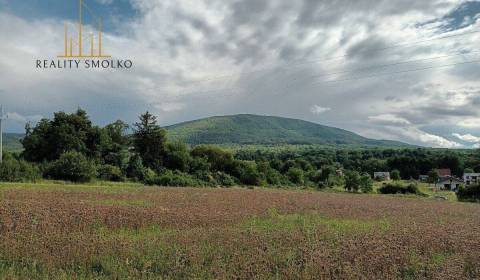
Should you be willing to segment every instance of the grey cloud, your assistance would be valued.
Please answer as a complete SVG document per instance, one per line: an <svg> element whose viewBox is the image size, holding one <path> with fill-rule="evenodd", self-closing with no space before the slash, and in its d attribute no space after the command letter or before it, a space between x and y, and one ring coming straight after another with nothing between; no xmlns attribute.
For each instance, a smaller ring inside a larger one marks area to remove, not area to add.
<svg viewBox="0 0 480 280"><path fill-rule="evenodd" d="M133 123L137 113L148 109L159 115L162 125L213 115L247 113L278 115L303 119L339 127L363 134L433 146L453 146L444 136L451 135L456 119L474 113L471 106L459 106L440 102L446 93L437 91L442 87L451 89L469 84L474 88L478 87L475 69L437 72L427 71L401 75L388 75L339 83L317 83L323 79L315 76L345 71L344 78L363 76L370 73L360 68L419 57L446 53L454 41L376 52L380 48L405 41L405 33L411 41L427 39L435 32L411 26L412 22L441 17L440 10L451 11L455 6L448 0L422 1L405 0L387 1L340 1L306 0L299 1L249 0L242 1L214 0L206 1L162 0L135 0L135 7L141 11L140 17L128 25L127 36L109 34L110 39L106 43L113 54L135 59L135 69L129 72L95 73L78 73L82 78L80 82L58 72L33 71L26 65L32 61L23 59L26 53L39 53L59 47L53 43L62 35L55 22L38 23L36 30L29 29L31 24L18 22L0 13L0 30L11 40L12 46L1 39L0 50L12 56L0 58L0 67L10 67L13 71L0 77L2 88L9 92L16 91L16 96L0 93L11 109L22 114L46 115L58 109L74 109L79 105L88 110L96 123L105 123L120 118ZM407 119L399 132L387 124L368 122L370 116L386 116L390 114L397 116L397 123ZM312 114L310 109L316 104L319 108L335 108L324 114ZM44 46L31 45L36 39L35 34L45 37ZM376 74L412 67L408 65L402 68L377 69ZM348 55L345 60L325 60L325 58ZM429 62L417 64L421 66L433 65ZM438 85L425 87L425 82ZM389 29L385 29L385 21L389 21ZM458 75L465 79L458 83ZM473 71L470 76L462 71ZM14 69L9 65L22 65ZM471 98L472 104L480 101ZM440 121L444 126L436 127ZM466 134L470 131L457 131Z"/></svg>

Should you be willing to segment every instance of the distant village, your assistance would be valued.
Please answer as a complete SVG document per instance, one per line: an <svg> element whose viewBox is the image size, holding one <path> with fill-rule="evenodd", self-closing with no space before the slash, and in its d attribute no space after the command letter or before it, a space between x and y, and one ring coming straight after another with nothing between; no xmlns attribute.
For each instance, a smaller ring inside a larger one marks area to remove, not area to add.
<svg viewBox="0 0 480 280"><path fill-rule="evenodd" d="M436 169L432 171L439 175L432 179L430 175L419 175L419 181L424 182L432 183L439 190L444 190L457 191L462 185L465 186L475 185L480 183L480 173L464 173L462 179L452 175L451 169ZM386 181L391 180L391 176L390 172L374 172L374 180L384 180Z"/></svg>

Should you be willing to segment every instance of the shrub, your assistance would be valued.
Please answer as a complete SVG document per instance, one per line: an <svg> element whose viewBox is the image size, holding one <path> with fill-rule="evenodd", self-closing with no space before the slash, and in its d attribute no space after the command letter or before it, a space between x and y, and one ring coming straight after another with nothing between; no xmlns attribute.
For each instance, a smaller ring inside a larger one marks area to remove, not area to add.
<svg viewBox="0 0 480 280"><path fill-rule="evenodd" d="M262 177L260 173L258 171L255 163L243 161L235 161L234 167L234 171L233 173L235 174L242 184L247 185L257 186L261 185L262 181Z"/></svg>
<svg viewBox="0 0 480 280"><path fill-rule="evenodd" d="M98 168L99 178L100 178L104 180L118 182L124 181L125 177L120 168L116 166L110 165L102 165Z"/></svg>
<svg viewBox="0 0 480 280"><path fill-rule="evenodd" d="M128 163L128 166L126 171L127 177L135 180L142 181L146 179L146 176L148 172L148 168L145 167L141 158L139 155L133 155L130 159Z"/></svg>
<svg viewBox="0 0 480 280"><path fill-rule="evenodd" d="M59 159L50 163L47 167L45 176L55 179L62 180L66 180L74 182L87 182L96 176L96 169L94 164L90 161L82 154L78 152L73 151L71 152L67 152L62 154Z"/></svg>
<svg viewBox="0 0 480 280"><path fill-rule="evenodd" d="M386 184L381 187L378 191L382 194L407 194L424 195L418 188L416 184L410 184L406 186L396 183L389 183L391 184Z"/></svg>
<svg viewBox="0 0 480 280"><path fill-rule="evenodd" d="M184 143L178 142L168 143L167 145L165 157L164 164L166 168L174 170L178 170L184 172L188 171L188 169L191 159L191 157L187 147Z"/></svg>
<svg viewBox="0 0 480 280"><path fill-rule="evenodd" d="M206 158L212 169L212 171L222 171L230 173L232 166L234 163L233 155L229 152L213 146L196 146L191 152L191 156L198 158Z"/></svg>
<svg viewBox="0 0 480 280"><path fill-rule="evenodd" d="M360 187L361 183L361 177L358 171L346 171L345 176L345 189L348 191L353 191L357 192Z"/></svg>
<svg viewBox="0 0 480 280"><path fill-rule="evenodd" d="M13 158L9 158L5 160L0 164L0 181L11 182L18 182L35 181L42 176L40 176L40 172L38 167L27 162L22 160L18 160Z"/></svg>
<svg viewBox="0 0 480 280"><path fill-rule="evenodd" d="M370 175L366 173L362 175L360 179L360 188L363 193L369 193L373 191L373 181L370 176Z"/></svg>
<svg viewBox="0 0 480 280"><path fill-rule="evenodd" d="M398 170L393 170L391 173L391 179L395 181L397 181L401 180L401 178L400 171Z"/></svg>
<svg viewBox="0 0 480 280"><path fill-rule="evenodd" d="M460 188L457 193L457 197L459 201L472 202L480 202L480 185L471 185L469 186Z"/></svg>
<svg viewBox="0 0 480 280"><path fill-rule="evenodd" d="M223 172L216 172L214 176L215 179L218 184L218 185L228 187L233 186L237 183L236 182L235 178Z"/></svg>
<svg viewBox="0 0 480 280"><path fill-rule="evenodd" d="M199 186L205 186L205 182L199 180L188 174L178 171L165 170L164 172L157 176L153 178L149 178L144 181L146 185L169 186L176 187Z"/></svg>
<svg viewBox="0 0 480 280"><path fill-rule="evenodd" d="M304 184L304 173L302 169L294 167L292 167L288 169L287 174L286 174L290 182L294 183L295 184Z"/></svg>

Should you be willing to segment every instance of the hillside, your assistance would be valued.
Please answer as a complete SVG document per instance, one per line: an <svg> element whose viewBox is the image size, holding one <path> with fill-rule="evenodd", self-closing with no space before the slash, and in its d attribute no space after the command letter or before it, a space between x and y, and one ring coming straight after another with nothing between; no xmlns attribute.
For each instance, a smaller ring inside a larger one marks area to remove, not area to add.
<svg viewBox="0 0 480 280"><path fill-rule="evenodd" d="M20 151L23 149L22 145L20 142L24 135L23 134L15 133L4 133L3 138L3 147L5 151L13 152Z"/></svg>
<svg viewBox="0 0 480 280"><path fill-rule="evenodd" d="M170 140L178 140L186 142L190 144L251 144L260 145L283 144L334 144L380 146L409 146L400 142L384 140L375 140L366 138L354 133L345 130L296 119L269 116L247 115L235 115L231 116L226 116L212 117L178 124L167 127Z"/></svg>

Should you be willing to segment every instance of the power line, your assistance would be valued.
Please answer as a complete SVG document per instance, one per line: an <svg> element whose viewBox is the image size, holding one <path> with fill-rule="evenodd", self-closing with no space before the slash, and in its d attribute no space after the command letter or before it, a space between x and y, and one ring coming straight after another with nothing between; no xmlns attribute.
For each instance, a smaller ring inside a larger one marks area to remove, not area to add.
<svg viewBox="0 0 480 280"><path fill-rule="evenodd" d="M269 70L273 69L278 66L282 68L299 66L307 64L311 64L342 59L347 58L349 54L327 58L323 58L315 59L297 63L293 63L291 62L300 61L304 59L299 59L293 60L289 62L284 65L278 65L267 67L260 69L248 71L244 71L234 74L224 75L203 79L199 81L195 81L189 84L194 85L210 81L219 80L241 76L247 74L252 74ZM381 48L364 50L357 51L357 53L372 52L381 51L404 46L415 46L415 45L434 41L447 39L469 35L473 34L480 33L480 30L472 30L474 31L465 32L457 34L448 35L440 37L422 40L410 42L400 43Z"/></svg>
<svg viewBox="0 0 480 280"><path fill-rule="evenodd" d="M340 74L356 73L357 71L362 70L379 69L411 63L425 61L434 60L463 55L467 56L473 54L480 53L480 51L473 51L468 53L458 53L441 56L425 58L412 60L403 61L392 63L386 64L367 67L359 68L352 70L340 71L336 72L310 76L311 78L320 77L325 77L334 76ZM230 88L226 87L224 88L220 88L208 90L201 90L195 92L197 93L208 93L225 90L230 90L235 89L232 87ZM385 75L385 73L380 73L380 75ZM394 71L389 73L395 73ZM287 87L291 87L288 84ZM410 71L409 69L405 71ZM330 82L329 80L325 82ZM429 69L431 68L426 68ZM189 90L184 90L187 91Z"/></svg>
<svg viewBox="0 0 480 280"><path fill-rule="evenodd" d="M376 65L372 66L359 68L352 70L335 72L326 74L314 75L310 76L311 78L332 76L340 74L354 73L360 70L378 69L405 64L425 61L441 59L456 56L465 55L463 56L479 53L480 51L472 51L468 53L461 52L453 54L446 55L434 57L425 58L412 60L403 61L392 63L380 65Z"/></svg>
<svg viewBox="0 0 480 280"><path fill-rule="evenodd" d="M365 76L349 78L345 79L333 80L321 81L312 83L312 85L322 84L327 83L335 83L348 81L355 80L366 79L375 77L379 76L392 75L407 73L426 70L440 68L444 68L453 66L469 64L476 63L480 62L480 60L476 60L472 61L469 61L450 64L435 66L425 67L400 71L385 73L380 73L378 74Z"/></svg>

